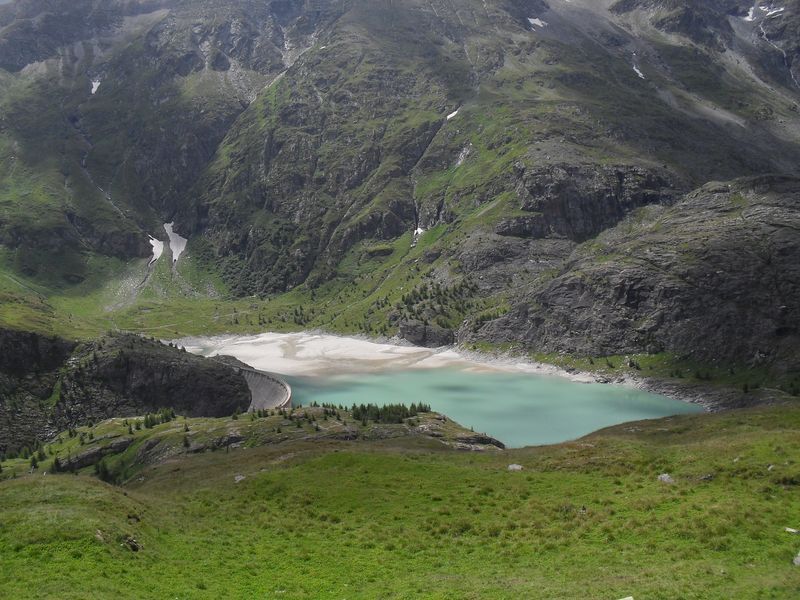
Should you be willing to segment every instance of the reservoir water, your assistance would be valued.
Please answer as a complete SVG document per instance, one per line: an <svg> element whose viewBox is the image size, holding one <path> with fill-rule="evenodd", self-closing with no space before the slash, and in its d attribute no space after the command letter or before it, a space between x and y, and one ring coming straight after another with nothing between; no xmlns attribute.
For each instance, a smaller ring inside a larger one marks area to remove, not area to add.
<svg viewBox="0 0 800 600"><path fill-rule="evenodd" d="M222 354L234 356L256 368L282 374L292 386L294 404L327 403L349 406L353 404L424 403L465 426L499 439L510 447L555 443L573 439L604 427L628 421L703 411L701 407L625 386L580 382L558 375L553 368L522 363L477 360L451 350L443 351L375 343L361 339L303 333L299 334L271 334L176 340L190 351L208 356Z"/></svg>

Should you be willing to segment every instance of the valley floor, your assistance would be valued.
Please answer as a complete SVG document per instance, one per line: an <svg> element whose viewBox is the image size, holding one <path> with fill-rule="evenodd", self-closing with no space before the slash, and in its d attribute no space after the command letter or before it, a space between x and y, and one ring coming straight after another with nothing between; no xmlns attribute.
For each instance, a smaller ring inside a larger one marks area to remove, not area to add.
<svg viewBox="0 0 800 600"><path fill-rule="evenodd" d="M471 453L448 450L437 441L416 437L360 442L294 440L265 446L178 456L148 467L120 488L86 475L51 474L22 476L0 483L0 552L4 564L0 576L0 597L17 598L221 598L623 598L796 598L800 592L800 568L791 563L800 550L800 536L785 529L800 529L800 408L764 408L627 423L566 444L493 453ZM511 463L523 465L524 471L508 471ZM673 483L658 480L667 472Z"/></svg>

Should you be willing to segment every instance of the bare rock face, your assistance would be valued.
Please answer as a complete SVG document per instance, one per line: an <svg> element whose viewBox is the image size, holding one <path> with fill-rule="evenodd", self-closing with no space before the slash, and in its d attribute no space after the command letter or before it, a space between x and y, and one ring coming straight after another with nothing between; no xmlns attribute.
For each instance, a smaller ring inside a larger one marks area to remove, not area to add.
<svg viewBox="0 0 800 600"><path fill-rule="evenodd" d="M237 410L246 410L250 402L250 391L242 375L227 365L190 354L154 341L146 340L137 336L112 336L79 348L71 362L79 364L62 379L61 400L56 406L54 417L57 421L72 424L92 419L96 420L116 416L149 412L168 407L188 416L220 417L232 414Z"/></svg>
<svg viewBox="0 0 800 600"><path fill-rule="evenodd" d="M435 325L426 324L420 321L411 320L401 322L399 326L400 336L414 345L435 348L454 344L454 331Z"/></svg>
<svg viewBox="0 0 800 600"><path fill-rule="evenodd" d="M3 375L19 377L38 372L44 372L52 370L63 364L77 344L54 336L48 337L29 332L6 329L0 329L0 371Z"/></svg>
<svg viewBox="0 0 800 600"><path fill-rule="evenodd" d="M622 14L638 10L648 13L654 26L666 32L682 34L697 43L711 45L721 48L730 43L734 36L732 28L725 17L730 14L747 14L747 8L753 4L747 0L620 0L611 7L612 11Z"/></svg>
<svg viewBox="0 0 800 600"><path fill-rule="evenodd" d="M800 367L800 328L800 178L767 176L707 185L691 193L673 207L654 207L627 220L589 243L578 247L557 276L518 305L509 314L486 325L480 335L495 341L515 341L539 350L572 352L587 355L669 352L703 359L769 365L782 369Z"/></svg>
<svg viewBox="0 0 800 600"><path fill-rule="evenodd" d="M501 449L505 449L505 445L503 443L496 439L484 434L473 434L469 435L461 435L456 438L457 443L469 446L493 446Z"/></svg>
<svg viewBox="0 0 800 600"><path fill-rule="evenodd" d="M598 167L594 165L583 166L563 164L520 171L516 192L522 210L533 213L531 217L522 217L500 225L497 232L503 235L529 235L533 237L560 236L576 241L583 241L616 224L634 209L651 204L669 205L675 202L676 192L682 185L667 171L649 170L634 166Z"/></svg>
<svg viewBox="0 0 800 600"><path fill-rule="evenodd" d="M0 330L0 441L0 452L30 446L68 428L84 425L115 416L139 415L170 407L182 415L215 417L224 416L248 409L251 399L247 382L237 369L213 360L205 359L166 345L131 335L112 335L93 342L77 345L73 342L31 333Z"/></svg>
<svg viewBox="0 0 800 600"><path fill-rule="evenodd" d="M78 470L88 466L94 465L104 457L122 452L132 444L134 438L125 437L116 439L105 445L96 445L86 450L75 455L72 455L60 460L60 469L66 471Z"/></svg>

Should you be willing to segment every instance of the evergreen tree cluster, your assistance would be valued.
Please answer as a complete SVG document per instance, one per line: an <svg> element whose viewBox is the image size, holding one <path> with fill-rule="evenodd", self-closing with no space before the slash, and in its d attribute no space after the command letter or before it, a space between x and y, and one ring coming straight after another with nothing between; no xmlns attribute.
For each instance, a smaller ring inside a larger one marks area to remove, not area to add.
<svg viewBox="0 0 800 600"><path fill-rule="evenodd" d="M175 419L176 417L174 410L171 408L161 408L158 413L152 414L148 413L144 418L144 427L148 429L160 424L167 423Z"/></svg>
<svg viewBox="0 0 800 600"><path fill-rule="evenodd" d="M432 320L439 326L445 328L452 327L462 320L463 316L469 311L480 307L480 302L475 302L474 297L478 290L477 284L469 280L464 280L452 286L443 286L435 282L431 283L424 283L408 293L403 295L395 307L399 312L401 317L422 320L427 326Z"/></svg>
<svg viewBox="0 0 800 600"><path fill-rule="evenodd" d="M364 425L368 421L373 421L377 423L402 423L405 419L416 416L420 413L430 412L430 406L423 404L413 404L409 407L402 404L392 404L381 406L376 405L370 404L353 405L351 409L354 420L360 420Z"/></svg>
<svg viewBox="0 0 800 600"><path fill-rule="evenodd" d="M28 459L35 456L38 461L46 460L46 452L45 447L42 442L37 440L32 448L25 446L21 448L7 447L0 455L0 461L17 458Z"/></svg>
<svg viewBox="0 0 800 600"><path fill-rule="evenodd" d="M270 417L280 413L277 411L273 411L269 409L259 409L250 413L251 420L253 420Z"/></svg>

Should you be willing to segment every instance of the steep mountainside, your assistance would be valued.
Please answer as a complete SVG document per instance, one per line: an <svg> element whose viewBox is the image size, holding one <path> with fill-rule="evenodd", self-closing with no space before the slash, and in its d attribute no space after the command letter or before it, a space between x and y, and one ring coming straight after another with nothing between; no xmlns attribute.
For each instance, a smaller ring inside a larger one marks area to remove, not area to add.
<svg viewBox="0 0 800 600"><path fill-rule="evenodd" d="M394 240L404 232L441 226L459 228L466 238L444 249L452 255L472 248L475 230L458 222L493 201L500 205L482 223L512 217L520 211L546 213L541 223L534 214L502 231L581 241L616 223L628 210L649 203L670 203L677 193L711 180L772 171L791 172L798 157L797 87L790 81L780 88L764 82L740 49L696 42L692 29L676 39L665 38L616 6L611 13L593 4L496 2L491 7L463 0L455 2L355 3L281 79L267 88L236 122L196 192L201 199L197 228L208 229L225 259L225 277L241 294L279 291L303 282L311 274L311 283L333 277L345 252L362 239ZM526 244L527 255L550 255L552 243ZM545 205L525 198L547 188L551 197ZM742 31L741 44L765 42L753 32ZM763 59L770 63L773 47L766 46ZM548 220L551 212L560 213L560 224ZM716 16L730 29L727 13Z"/></svg>
<svg viewBox="0 0 800 600"><path fill-rule="evenodd" d="M403 336L429 345L461 340L522 343L529 350L587 353L663 351L707 360L718 357L693 345L688 323L699 339L711 328L705 291L690 284L681 288L665 318L660 303L603 321L619 304L598 286L628 275L588 269L595 237L610 229L603 244L631 244L615 228L642 208L670 217L670 234L660 241L647 236L638 244L686 244L705 272L731 271L726 253L696 252L709 234L729 246L754 241L704 203L708 182L774 174L785 189L770 221L793 220L797 194L788 179L800 163L800 1L782 0L752 5L749 0L271 0L18 0L0 7L0 289L0 318L17 326L100 330L111 327L181 329L187 306L220 328L311 326ZM722 326L726 360L747 362L765 353L780 371L796 363L793 333L771 316L750 332ZM537 313L534 305L559 306L560 287L591 271L599 278L592 301L571 303L566 315ZM177 265L146 264L152 246L167 240L162 224L170 221L189 244ZM772 203L776 189L767 183L742 193L753 206ZM656 266L638 274L647 290L664 287ZM785 226L778 246L792 257L798 232ZM775 275L793 290L798 279L787 258ZM797 314L797 296L785 295L780 314ZM681 227L712 218L720 232ZM732 286L761 286L754 275L732 278ZM738 291L751 301L768 290ZM689 269L669 261L658 268ZM756 220L759 232L772 225ZM782 339L775 347L768 330Z"/></svg>
<svg viewBox="0 0 800 600"><path fill-rule="evenodd" d="M708 362L720 361L734 364L769 365L792 372L800 362L800 307L795 299L800 295L800 178L757 177L728 184L712 183L690 194L672 207L648 207L576 250L558 274L507 315L491 323L476 334L479 338L527 342L550 351L567 351L589 356L664 352L693 357Z"/></svg>
<svg viewBox="0 0 800 600"><path fill-rule="evenodd" d="M190 416L220 417L247 410L251 399L250 391L244 378L238 371L219 362L205 359L156 342L130 335L111 335L86 344L79 344L19 331L0 330L0 347L4 356L0 361L0 453L16 453L25 447L29 448L61 431L116 416L141 415L168 407Z"/></svg>

